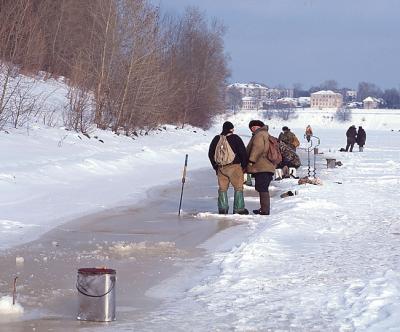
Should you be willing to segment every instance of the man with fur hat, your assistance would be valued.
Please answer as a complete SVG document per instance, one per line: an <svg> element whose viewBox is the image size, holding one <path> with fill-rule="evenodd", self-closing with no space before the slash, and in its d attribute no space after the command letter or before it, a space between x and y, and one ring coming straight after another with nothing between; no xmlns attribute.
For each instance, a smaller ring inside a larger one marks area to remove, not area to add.
<svg viewBox="0 0 400 332"><path fill-rule="evenodd" d="M247 171L255 176L255 189L259 194L260 204L260 208L252 211L253 213L263 215L270 215L270 204L269 185L272 180L275 170L275 166L267 159L267 154L269 147L269 138L268 127L261 120L252 120L249 124L249 128L252 133L252 137L247 146L248 162Z"/></svg>
<svg viewBox="0 0 400 332"><path fill-rule="evenodd" d="M208 155L211 163L217 175L219 188L218 193L218 210L220 214L227 214L229 209L227 192L230 182L234 188L234 194L233 213L244 214L248 214L248 210L245 207L243 192L243 181L244 175L243 171L247 166L247 155L245 146L241 138L237 135L233 133L234 127L232 123L227 120L223 125L221 134L214 137L209 147L209 151ZM221 160L220 154L224 154L229 157L224 163Z"/></svg>
<svg viewBox="0 0 400 332"><path fill-rule="evenodd" d="M292 133L290 129L286 126L285 126L283 127L282 128L282 134L281 132L278 138L279 142L283 142L294 151L296 151L296 149L299 145L300 143L294 133Z"/></svg>

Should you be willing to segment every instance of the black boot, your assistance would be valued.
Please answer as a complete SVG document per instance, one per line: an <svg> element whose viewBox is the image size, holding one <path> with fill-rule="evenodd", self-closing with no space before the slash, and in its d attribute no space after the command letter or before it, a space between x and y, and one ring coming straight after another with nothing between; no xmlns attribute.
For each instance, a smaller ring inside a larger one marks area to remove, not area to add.
<svg viewBox="0 0 400 332"><path fill-rule="evenodd" d="M254 214L265 215L269 215L270 213L270 197L269 192L261 192L259 193L260 199L260 204L261 208L253 211Z"/></svg>

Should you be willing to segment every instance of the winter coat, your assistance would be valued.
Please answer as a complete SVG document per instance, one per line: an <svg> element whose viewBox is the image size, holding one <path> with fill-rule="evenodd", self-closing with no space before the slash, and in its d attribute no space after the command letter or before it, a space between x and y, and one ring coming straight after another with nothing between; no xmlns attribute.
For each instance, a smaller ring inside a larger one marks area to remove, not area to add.
<svg viewBox="0 0 400 332"><path fill-rule="evenodd" d="M366 141L366 133L364 129L363 128L359 128L358 130L357 137L357 144L360 146L364 146Z"/></svg>
<svg viewBox="0 0 400 332"><path fill-rule="evenodd" d="M346 133L347 138L347 142L352 143L354 144L356 141L357 131L355 127L356 126L350 126Z"/></svg>
<svg viewBox="0 0 400 332"><path fill-rule="evenodd" d="M268 130L266 126L265 126L256 130L247 146L247 151L249 163L247 169L248 173L255 174L253 173L269 172L274 173L275 169L274 165L267 159L267 152L269 148L269 137Z"/></svg>
<svg viewBox="0 0 400 332"><path fill-rule="evenodd" d="M306 136L312 136L313 134L313 132L311 126L308 125L306 128L305 133Z"/></svg>
<svg viewBox="0 0 400 332"><path fill-rule="evenodd" d="M279 168L285 167L284 166L297 168L301 166L301 162L299 156L292 149L287 146L284 142L280 141L279 144L280 151L282 156L282 162L278 165L278 169Z"/></svg>
<svg viewBox="0 0 400 332"><path fill-rule="evenodd" d="M248 162L246 148L242 140L238 135L234 134L226 135L227 140L236 156L231 164L241 164L241 166L244 170L247 166ZM208 155L212 166L216 171L218 168L218 166L214 159L215 150L218 142L220 138L220 135L216 135L212 141L209 147L209 151Z"/></svg>
<svg viewBox="0 0 400 332"><path fill-rule="evenodd" d="M296 150L296 146L293 143L295 139L295 134L293 133L289 130L279 134L278 140L283 142L287 145L294 150Z"/></svg>

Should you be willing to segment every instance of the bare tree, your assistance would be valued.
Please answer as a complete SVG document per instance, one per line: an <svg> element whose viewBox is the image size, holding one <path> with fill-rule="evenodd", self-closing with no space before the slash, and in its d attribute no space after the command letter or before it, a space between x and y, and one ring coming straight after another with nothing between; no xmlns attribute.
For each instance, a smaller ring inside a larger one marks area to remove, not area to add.
<svg viewBox="0 0 400 332"><path fill-rule="evenodd" d="M233 86L232 86L227 89L227 103L230 109L235 113L242 107L242 97L241 93L238 89Z"/></svg>
<svg viewBox="0 0 400 332"><path fill-rule="evenodd" d="M352 117L352 113L350 108L342 107L340 109L339 107L334 116L337 121L342 122L346 122L350 121Z"/></svg>

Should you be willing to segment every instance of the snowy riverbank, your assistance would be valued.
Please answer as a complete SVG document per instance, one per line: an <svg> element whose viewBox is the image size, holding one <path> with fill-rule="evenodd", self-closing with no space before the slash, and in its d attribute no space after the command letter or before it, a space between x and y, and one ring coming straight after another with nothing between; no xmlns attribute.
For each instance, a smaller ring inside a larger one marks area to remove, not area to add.
<svg viewBox="0 0 400 332"><path fill-rule="evenodd" d="M189 154L189 170L198 169L209 165L207 154L209 143L214 135L219 132L221 124L227 117L220 117L209 131L188 127L181 129L170 125L134 139L124 136L118 136L110 132L98 130L90 134L90 139L83 135L60 128L53 128L37 125L30 125L29 129L10 129L0 132L0 151L2 158L0 165L0 249L29 241L64 222L82 215L96 212L120 205L131 205L143 199L146 191L153 186L165 184L171 180L180 180L185 153ZM333 120L334 111L298 110L297 117L286 123L301 139L305 125L309 123L313 126L315 134L321 136L323 148L335 150L345 145L344 133L350 123L340 123ZM359 122L351 122L357 125L363 124L367 131L371 128L385 132L400 130L400 111L373 112L363 111ZM236 132L240 134L246 143L250 136L247 126L248 120L262 116L256 112L242 112L228 118L236 125ZM337 129L338 142L332 145L319 129ZM280 119L266 120L273 135L278 135L284 122Z"/></svg>
<svg viewBox="0 0 400 332"><path fill-rule="evenodd" d="M120 205L131 205L143 199L147 190L156 185L164 184L181 177L185 153L190 154L189 165L191 169L207 166L207 152L210 135L197 128L176 129L172 125L164 128L134 139L103 131L92 133L90 139L83 135L57 128L48 128L34 127L29 130L8 130L9 134L0 131L0 148L2 159L0 166L0 249L31 240L60 224L81 215L96 212Z"/></svg>
<svg viewBox="0 0 400 332"><path fill-rule="evenodd" d="M204 245L210 252L204 264L188 270L153 289L149 294L161 296L166 302L159 310L140 320L115 324L115 329L134 328L145 331L162 329L199 331L232 329L247 330L368 331L396 330L399 322L395 315L400 305L400 268L398 242L398 210L400 175L399 116L385 113L367 115L363 122L337 123L326 117L308 117L306 113L299 113L299 117L287 123L300 138L305 124L311 123L315 134L321 138L318 175L324 181L322 186L297 186L295 180L277 183L279 190L298 189L299 195L285 199L273 198L271 216L264 218L248 217L248 223L223 232ZM149 188L175 180L180 181L184 157L188 153L190 170L208 166L207 149L212 136L219 131L223 119L218 119L214 128L206 132L195 128L176 129L171 126L134 139L102 131L91 134L91 138L59 128L44 128L31 126L29 130L12 130L0 133L0 150L3 158L0 167L0 237L2 249L29 241L72 218L122 205L129 206L141 201ZM345 131L351 123L367 127L367 143L364 153L342 153L337 150L345 144ZM250 136L247 125L249 119L260 117L257 113L247 112L230 117L246 142ZM343 167L326 170L324 158L330 156L342 161ZM268 122L272 134L277 135L284 122L274 119ZM254 202L254 197L246 196L247 203ZM307 173L304 166L300 172Z"/></svg>

